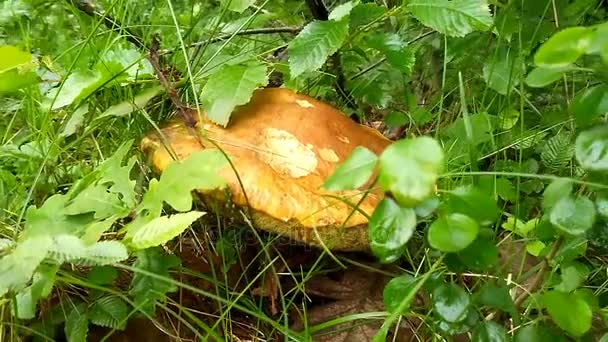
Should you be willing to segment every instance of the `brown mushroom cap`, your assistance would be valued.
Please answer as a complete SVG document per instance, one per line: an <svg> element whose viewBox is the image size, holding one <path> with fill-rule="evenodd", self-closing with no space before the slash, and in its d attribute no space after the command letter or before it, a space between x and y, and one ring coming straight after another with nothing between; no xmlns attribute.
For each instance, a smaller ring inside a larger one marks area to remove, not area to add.
<svg viewBox="0 0 608 342"><path fill-rule="evenodd" d="M345 199L354 205L360 201L369 184L356 191L331 192L321 188L327 177L331 175L339 164L345 160L357 146L364 146L378 155L392 142L373 129L356 123L335 108L327 104L284 88L266 88L255 91L249 103L236 109L227 128L216 125L206 119L196 125L198 130L203 129L203 135L195 137L181 121L174 120L161 129L177 159L183 159L192 153L203 149L220 147L231 159L235 169L228 167L220 173L227 181L232 203L238 206L246 206L248 200L255 226L308 244L319 245L319 238L329 248L335 250L368 250L367 218L341 199ZM157 131L152 131L141 141L141 149L151 158L153 166L161 173L173 160L168 149L162 144ZM360 204L359 209L370 215L383 196L382 192L376 189L368 193ZM208 192L201 195L217 198L217 193ZM240 178L243 189L238 180L235 170Z"/></svg>

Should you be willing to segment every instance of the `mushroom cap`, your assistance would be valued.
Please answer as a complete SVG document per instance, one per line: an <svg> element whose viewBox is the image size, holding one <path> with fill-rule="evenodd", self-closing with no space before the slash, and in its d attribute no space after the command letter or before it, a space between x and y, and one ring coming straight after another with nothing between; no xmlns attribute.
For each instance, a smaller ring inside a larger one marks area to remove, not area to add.
<svg viewBox="0 0 608 342"><path fill-rule="evenodd" d="M227 167L219 173L226 180L232 203L239 207L249 206L254 225L258 228L285 236L304 243L315 245L323 244L333 250L369 250L367 219L359 210L370 216L384 194L378 189L368 190L370 181L358 190L342 191L337 192L325 190L321 186L341 162L348 158L355 147L362 145L378 155L392 142L375 129L355 123L343 113L330 105L284 88L264 88L256 90L248 103L235 109L226 128L215 124L203 116L202 122L197 122L196 130L189 130L181 120L174 120L163 126L161 131L169 146L163 144L157 131L150 132L141 142L140 147L150 158L154 168L161 173L173 160L169 148L173 151L178 159L185 159L192 153L204 149L221 148L231 160L233 167ZM204 198L225 198L217 191L198 191ZM357 211L352 207L359 203ZM199 132L203 133L197 136L192 132Z"/></svg>

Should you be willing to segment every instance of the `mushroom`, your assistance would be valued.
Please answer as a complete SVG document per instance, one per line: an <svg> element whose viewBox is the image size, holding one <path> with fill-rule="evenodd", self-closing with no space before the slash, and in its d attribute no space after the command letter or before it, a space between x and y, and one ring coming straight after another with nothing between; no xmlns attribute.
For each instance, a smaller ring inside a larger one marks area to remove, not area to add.
<svg viewBox="0 0 608 342"><path fill-rule="evenodd" d="M181 120L174 120L163 126L161 130L168 146L163 143L157 131L150 132L140 143L140 147L150 158L153 167L160 173L173 161L169 148L178 159L184 159L194 152L210 148L221 148L230 159L233 166L223 169L220 175L226 179L231 203L237 207L248 207L254 227L312 245L324 245L331 250L348 251L362 251L369 250L367 219L359 210L370 215L385 194L378 188L368 190L371 180L358 190L334 192L322 188L323 183L357 146L364 146L378 155L392 142L376 130L356 123L334 107L312 98L284 88L265 88L256 90L248 103L235 109L227 127L218 126L203 116L202 123L197 121L196 130L189 130ZM228 199L217 192L197 192L205 199ZM359 202L358 210L352 207Z"/></svg>

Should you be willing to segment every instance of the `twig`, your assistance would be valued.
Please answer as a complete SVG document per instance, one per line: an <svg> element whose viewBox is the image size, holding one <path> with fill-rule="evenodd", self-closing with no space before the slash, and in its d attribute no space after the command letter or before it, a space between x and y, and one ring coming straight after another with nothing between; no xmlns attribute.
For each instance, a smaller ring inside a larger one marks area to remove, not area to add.
<svg viewBox="0 0 608 342"><path fill-rule="evenodd" d="M155 34L152 39L152 46L150 47L149 60L151 64L155 70L158 78L161 84L165 89L169 97L177 109L178 112L188 127L192 128L196 126L196 121L192 115L190 115L185 106L178 95L176 89L170 85L163 70L160 65L159 46L158 38Z"/></svg>
<svg viewBox="0 0 608 342"><path fill-rule="evenodd" d="M228 39L234 36L254 35L261 34L286 33L299 33L302 29L302 27L293 27L288 26L284 27L277 27L257 28L242 30L234 33L224 34L209 40L201 41L187 45L188 48L195 48L201 46L205 44L211 44L216 43L220 41ZM166 49L158 52L163 55L172 53L177 49Z"/></svg>
<svg viewBox="0 0 608 342"><path fill-rule="evenodd" d="M549 262L555 257L561 246L563 241L561 236L555 243L552 249L547 257L543 261L540 269L528 287L528 289L520 294L514 301L515 306L518 307L526 300L529 295L537 291L542 284L545 275L549 268Z"/></svg>
<svg viewBox="0 0 608 342"><path fill-rule="evenodd" d="M135 34L129 29L124 27L119 21L115 19L111 16L106 14L102 10L98 8L92 3L86 0L65 0L74 6L84 13L91 17L97 18L103 20L104 24L111 30L120 29L126 33L126 39L140 49L148 51L149 48L140 37Z"/></svg>

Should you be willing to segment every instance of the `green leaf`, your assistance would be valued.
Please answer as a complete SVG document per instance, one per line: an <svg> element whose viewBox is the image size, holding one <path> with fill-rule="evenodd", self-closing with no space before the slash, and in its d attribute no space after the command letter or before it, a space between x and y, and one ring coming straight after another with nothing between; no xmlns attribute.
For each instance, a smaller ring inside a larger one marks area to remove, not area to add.
<svg viewBox="0 0 608 342"><path fill-rule="evenodd" d="M116 280L118 276L118 272L116 268L109 266L98 266L91 269L87 274L87 281L97 285L107 285L112 284Z"/></svg>
<svg viewBox="0 0 608 342"><path fill-rule="evenodd" d="M591 328L592 314L591 308L587 302L575 294L552 290L543 294L542 301L554 322L561 328L571 335L577 337L583 335Z"/></svg>
<svg viewBox="0 0 608 342"><path fill-rule="evenodd" d="M210 77L201 92L202 105L206 116L214 122L225 127L228 125L233 110L238 106L248 103L253 93L258 87L268 85L268 80L266 72L266 67L262 64L252 64L224 65Z"/></svg>
<svg viewBox="0 0 608 342"><path fill-rule="evenodd" d="M94 69L101 71L103 74L108 75L108 79L112 79L112 82L119 83L118 81L133 81L137 79L149 78L154 74L154 70L150 62L143 56L141 52L132 47L126 48L116 44L103 53L97 64L95 64Z"/></svg>
<svg viewBox="0 0 608 342"><path fill-rule="evenodd" d="M369 180L373 173L378 157L370 150L362 146L356 146L353 150L349 157L336 168L332 175L328 177L322 187L330 191L349 190L357 189L364 185Z"/></svg>
<svg viewBox="0 0 608 342"><path fill-rule="evenodd" d="M572 138L570 133L566 131L561 131L554 136L548 139L541 147L541 160L543 163L549 170L554 172L562 169L571 161L574 155L574 147L572 143Z"/></svg>
<svg viewBox="0 0 608 342"><path fill-rule="evenodd" d="M443 34L456 37L462 37L474 31L488 31L493 24L493 20L486 0L414 0L407 3L407 7L416 19L426 26L430 27Z"/></svg>
<svg viewBox="0 0 608 342"><path fill-rule="evenodd" d="M128 312L128 308L125 302L117 296L112 295L96 299L89 312L89 318L92 323L100 326L114 329L123 330L126 325Z"/></svg>
<svg viewBox="0 0 608 342"><path fill-rule="evenodd" d="M104 240L88 246L83 257L75 261L75 263L85 266L100 266L112 264L126 260L129 256L126 247L120 241Z"/></svg>
<svg viewBox="0 0 608 342"><path fill-rule="evenodd" d="M368 42L370 46L384 54L389 63L403 73L408 75L411 74L415 61L415 56L410 48L407 47L407 43L403 41L399 35L392 33L381 32L376 34L368 39Z"/></svg>
<svg viewBox="0 0 608 342"><path fill-rule="evenodd" d="M446 216L442 216L432 223L428 231L428 240L430 245L436 249L445 252L457 252L463 250L475 240L479 231L479 226L475 220L465 215L458 213L453 213Z"/></svg>
<svg viewBox="0 0 608 342"><path fill-rule="evenodd" d="M455 213L460 213L474 219L481 225L489 225L494 223L500 214L496 201L493 197L476 187L470 186L460 186L450 192L446 204L449 208L450 212Z"/></svg>
<svg viewBox="0 0 608 342"><path fill-rule="evenodd" d="M542 206L544 211L549 211L562 199L569 196L572 192L573 186L572 182L567 179L563 178L552 181L546 188L543 194L543 199Z"/></svg>
<svg viewBox="0 0 608 342"><path fill-rule="evenodd" d="M538 323L536 324L526 325L517 330L514 338L514 342L564 342L569 341L562 335L563 333L561 331L555 332L544 325Z"/></svg>
<svg viewBox="0 0 608 342"><path fill-rule="evenodd" d="M555 289L562 292L571 292L577 289L586 279L589 273L589 270L586 265L575 261L571 261L560 266L561 275L560 273L561 282L555 286Z"/></svg>
<svg viewBox="0 0 608 342"><path fill-rule="evenodd" d="M597 118L607 113L608 111L608 85L597 85L580 92L575 96L570 105L570 111L574 113L576 122L579 127L582 127L592 125Z"/></svg>
<svg viewBox="0 0 608 342"><path fill-rule="evenodd" d="M533 69L526 77L525 81L528 86L535 88L539 88L544 87L562 78L563 74L568 71L572 70L572 66L556 67L544 67L540 66Z"/></svg>
<svg viewBox="0 0 608 342"><path fill-rule="evenodd" d="M381 17L386 12L386 8L378 5L378 4L371 2L369 3L362 3L358 5L353 8L350 14L350 23L351 29L355 29L362 25L366 25Z"/></svg>
<svg viewBox="0 0 608 342"><path fill-rule="evenodd" d="M409 118L403 113L399 112L392 112L388 114L387 114L384 119L385 124L390 128L400 127L405 125L409 122Z"/></svg>
<svg viewBox="0 0 608 342"><path fill-rule="evenodd" d="M390 192L401 205L412 207L420 203L432 194L439 173L443 170L444 156L443 151L437 140L426 136L404 139L396 142L387 147L380 156L379 165L379 182L383 189Z"/></svg>
<svg viewBox="0 0 608 342"><path fill-rule="evenodd" d="M570 27L560 31L554 35L538 49L534 56L534 62L537 66L552 67L565 67L574 62L583 55L591 44L592 36L593 31L585 27Z"/></svg>
<svg viewBox="0 0 608 342"><path fill-rule="evenodd" d="M102 174L97 184L104 184L108 183L112 184L109 189L112 193L120 195L122 201L126 207L131 209L136 203L134 186L136 182L130 179L130 173L136 161L135 157L131 157L123 166L123 160L131 147L133 142L131 139L122 143L113 155L104 161L96 170Z"/></svg>
<svg viewBox="0 0 608 342"><path fill-rule="evenodd" d="M78 236L66 234L61 234L52 237L53 243L48 250L48 257L60 264L73 261L82 258L86 255L86 247Z"/></svg>
<svg viewBox="0 0 608 342"><path fill-rule="evenodd" d="M348 34L348 19L337 21L332 20L326 21L314 21L305 26L303 30L289 43L288 48L290 74L293 78L297 77L305 72L309 72L317 70L324 64L328 57L336 52L342 45Z"/></svg>
<svg viewBox="0 0 608 342"><path fill-rule="evenodd" d="M225 179L219 175L219 171L229 163L220 150L204 150L194 153L184 160L173 162L165 169L160 178L156 194L160 197L154 200L165 201L175 209L179 211L189 211L192 207L192 200L191 191L199 189L202 190L211 190L223 187L226 183Z"/></svg>
<svg viewBox="0 0 608 342"><path fill-rule="evenodd" d="M475 146L487 142L491 141L494 129L493 124L493 117L484 112L480 112L469 116L467 119L468 123L466 123L463 117L461 117L454 121L447 129L447 134L452 137L459 140L459 143L471 144ZM471 129L470 132L471 134L470 139L466 127L469 123Z"/></svg>
<svg viewBox="0 0 608 342"><path fill-rule="evenodd" d="M6 255L0 259L0 274L3 274L0 278L0 297L10 290L17 291L24 287L32 278L36 270L47 255L49 248L52 243L51 238L47 235L39 235L20 241L15 248L10 254Z"/></svg>
<svg viewBox="0 0 608 342"><path fill-rule="evenodd" d="M26 238L41 235L75 234L81 230L84 224L89 222L88 217L68 216L65 209L67 204L68 196L61 194L56 194L46 199L46 200L39 209L31 205L27 210L25 215L26 219L25 229L22 233L22 238Z"/></svg>
<svg viewBox="0 0 608 342"><path fill-rule="evenodd" d="M66 338L68 342L86 342L88 333L88 319L86 314L81 306L75 306L70 312L66 318L65 327L64 326L65 334Z"/></svg>
<svg viewBox="0 0 608 342"><path fill-rule="evenodd" d="M0 47L0 56L2 56L2 60L0 62L0 94L14 92L26 86L36 83L38 79L33 69L36 67L35 62L30 53L15 46L5 45Z"/></svg>
<svg viewBox="0 0 608 342"><path fill-rule="evenodd" d="M85 116L89 111L88 103L85 103L77 108L72 114L59 135L63 137L68 137L74 134L82 125Z"/></svg>
<svg viewBox="0 0 608 342"><path fill-rule="evenodd" d="M48 93L43 101L42 106L43 108L53 110L59 109L82 100L90 95L100 88L107 80L101 72L96 70L83 70L81 71L77 71L69 75L60 87L54 88Z"/></svg>
<svg viewBox="0 0 608 342"><path fill-rule="evenodd" d="M551 223L565 233L572 235L580 235L584 233L594 225L596 212L595 207L592 201L586 197L582 196L573 197L567 196L558 201L552 209L549 215L549 219Z"/></svg>
<svg viewBox="0 0 608 342"><path fill-rule="evenodd" d="M416 284L416 278L407 274L405 274L394 278L389 281L384 288L383 293L383 299L386 310L391 313L396 312L399 306L410 294L413 291ZM406 314L409 310L409 305L408 305L401 314Z"/></svg>
<svg viewBox="0 0 608 342"><path fill-rule="evenodd" d="M136 249L145 249L151 247L163 245L163 244L179 235L195 221L205 214L203 212L193 211L191 212L175 214L171 216L162 216L151 221L135 232L131 238L130 245Z"/></svg>
<svg viewBox="0 0 608 342"><path fill-rule="evenodd" d="M513 88L519 84L519 79L522 72L521 65L521 61L514 57L514 52L510 53L502 50L498 53L493 53L489 60L484 65L482 70L484 80L489 87L502 95L507 95Z"/></svg>
<svg viewBox="0 0 608 342"><path fill-rule="evenodd" d="M95 119L99 119L111 116L117 117L121 117L126 116L132 113L142 109L155 97L161 93L165 89L160 85L147 88L141 91L132 98L119 103L108 108Z"/></svg>
<svg viewBox="0 0 608 342"><path fill-rule="evenodd" d="M338 21L349 15L353 9L355 7L359 4L359 0L354 0L341 4L337 6L329 13L328 18L330 20Z"/></svg>
<svg viewBox="0 0 608 342"><path fill-rule="evenodd" d="M432 295L433 307L439 316L444 320L448 322L459 322L464 320L467 316L470 303L470 295L462 288L452 283L439 286L433 290Z"/></svg>
<svg viewBox="0 0 608 342"><path fill-rule="evenodd" d="M462 262L470 268L474 270L484 271L488 270L497 264L499 257L498 249L493 241L485 237L479 236L469 246L459 252L458 251L458 256L461 262Z"/></svg>
<svg viewBox="0 0 608 342"><path fill-rule="evenodd" d="M505 331L504 327L493 321L484 321L475 327L472 337L472 341L477 342L497 342L508 341L506 330Z"/></svg>
<svg viewBox="0 0 608 342"><path fill-rule="evenodd" d="M255 0L222 0L223 3L228 5L228 9L229 9L236 12L241 13L255 3Z"/></svg>
<svg viewBox="0 0 608 342"><path fill-rule="evenodd" d="M498 114L496 122L497 122L497 127L503 130L509 130L515 126L519 119L520 115L519 111L509 108L502 111Z"/></svg>
<svg viewBox="0 0 608 342"><path fill-rule="evenodd" d="M378 205L371 216L368 224L371 249L375 256L379 258L382 263L389 263L398 259L403 252L406 244L412 235L416 225L416 215L414 209L400 207L393 199L386 197Z"/></svg>
<svg viewBox="0 0 608 342"><path fill-rule="evenodd" d="M582 168L593 171L608 171L608 125L603 125L580 133L575 142L575 156Z"/></svg>
<svg viewBox="0 0 608 342"><path fill-rule="evenodd" d="M501 310L510 314L514 319L519 315L516 307L507 287L505 286L500 286L490 283L485 283L475 296L475 302L480 305L484 305L493 308Z"/></svg>
<svg viewBox="0 0 608 342"><path fill-rule="evenodd" d="M75 197L72 201L65 209L66 215L75 215L94 212L94 217L97 219L104 219L114 215L128 214L128 208L123 207L122 203L117 194L111 193L106 185L93 185L86 188Z"/></svg>
<svg viewBox="0 0 608 342"><path fill-rule="evenodd" d="M177 287L174 283L170 282L172 279L168 271L180 264L179 258L174 255L167 255L162 253L162 249L157 247L138 251L134 253L136 260L132 266L137 270L141 270L155 274L157 277L153 277L147 275L140 272L134 271L129 293L133 298L136 307L150 315L154 315L154 309L158 301L165 299L166 293L176 291ZM166 278L166 279L159 278L158 277Z"/></svg>

